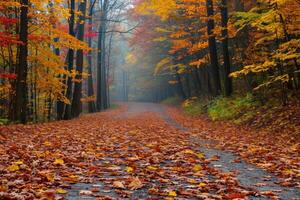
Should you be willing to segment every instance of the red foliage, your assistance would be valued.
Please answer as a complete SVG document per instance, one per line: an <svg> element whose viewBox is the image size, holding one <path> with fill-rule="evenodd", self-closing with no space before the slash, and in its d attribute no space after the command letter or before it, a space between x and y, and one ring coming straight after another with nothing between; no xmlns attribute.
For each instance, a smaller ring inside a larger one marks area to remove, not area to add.
<svg viewBox="0 0 300 200"><path fill-rule="evenodd" d="M19 42L16 36L9 33L4 32L0 32L0 46L5 46L17 44L22 44L22 43L20 40Z"/></svg>
<svg viewBox="0 0 300 200"><path fill-rule="evenodd" d="M18 21L18 19L14 18L9 18L2 16L0 16L0 23L5 25L12 24L16 24Z"/></svg>
<svg viewBox="0 0 300 200"><path fill-rule="evenodd" d="M0 73L0 78L7 79L16 79L17 77L17 75L15 74L4 73Z"/></svg>

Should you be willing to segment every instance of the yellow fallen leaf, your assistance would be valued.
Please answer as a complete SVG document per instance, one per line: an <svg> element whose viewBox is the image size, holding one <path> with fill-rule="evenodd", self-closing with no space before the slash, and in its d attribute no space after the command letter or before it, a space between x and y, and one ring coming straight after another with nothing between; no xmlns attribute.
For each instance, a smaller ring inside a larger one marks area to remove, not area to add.
<svg viewBox="0 0 300 200"><path fill-rule="evenodd" d="M147 166L147 169L152 170L157 170L159 168L152 166Z"/></svg>
<svg viewBox="0 0 300 200"><path fill-rule="evenodd" d="M289 169L286 169L282 172L286 175L293 175L295 173L293 171Z"/></svg>
<svg viewBox="0 0 300 200"><path fill-rule="evenodd" d="M169 191L168 196L176 197L177 195L176 191Z"/></svg>
<svg viewBox="0 0 300 200"><path fill-rule="evenodd" d="M56 193L61 194L65 194L69 192L63 189L59 188L60 189L56 189Z"/></svg>
<svg viewBox="0 0 300 200"><path fill-rule="evenodd" d="M135 170L131 167L130 166L126 167L126 172L128 172L129 173L134 171Z"/></svg>
<svg viewBox="0 0 300 200"><path fill-rule="evenodd" d="M55 159L54 163L52 164L59 165L63 165L64 164L64 160L62 159Z"/></svg>
<svg viewBox="0 0 300 200"><path fill-rule="evenodd" d="M11 165L7 168L10 172L14 172L19 170L21 168L17 165L13 164Z"/></svg>
<svg viewBox="0 0 300 200"><path fill-rule="evenodd" d="M200 182L198 186L200 187L204 187L208 184L201 182L201 184Z"/></svg>
<svg viewBox="0 0 300 200"><path fill-rule="evenodd" d="M18 160L18 161L12 163L16 165L20 165L24 164L22 160Z"/></svg>
<svg viewBox="0 0 300 200"><path fill-rule="evenodd" d="M195 154L195 152L189 149L188 149L183 152L186 154Z"/></svg>
<svg viewBox="0 0 300 200"><path fill-rule="evenodd" d="M196 172L201 171L202 170L202 166L198 164L197 164L193 167L193 171Z"/></svg>
<svg viewBox="0 0 300 200"><path fill-rule="evenodd" d="M49 141L45 141L44 144L46 146L51 146L51 143Z"/></svg>
<svg viewBox="0 0 300 200"><path fill-rule="evenodd" d="M197 156L199 159L205 159L205 155L202 153L198 153Z"/></svg>

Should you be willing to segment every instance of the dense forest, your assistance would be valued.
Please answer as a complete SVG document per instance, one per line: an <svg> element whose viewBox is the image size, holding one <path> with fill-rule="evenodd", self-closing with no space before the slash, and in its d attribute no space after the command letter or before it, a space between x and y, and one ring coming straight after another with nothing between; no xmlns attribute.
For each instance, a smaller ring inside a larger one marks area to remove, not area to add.
<svg viewBox="0 0 300 200"><path fill-rule="evenodd" d="M107 109L110 105L111 100L137 100L158 102L173 96L189 99L193 97L209 100L219 96L245 95L250 92L262 102L267 102L271 97L285 104L299 92L300 83L299 60L300 2L292 0L249 0L245 1L207 0L168 0L102 1L92 0L88 1L64 0L55 1L3 0L0 4L0 44L1 48L0 69L1 86L0 95L2 120L22 122L33 122L76 118L83 112L93 112Z"/></svg>
<svg viewBox="0 0 300 200"><path fill-rule="evenodd" d="M128 31L122 24L124 20L124 13L130 2L125 1L102 1L92 0L80 1L74 0L62 1L27 1L4 0L0 2L0 21L1 33L0 37L1 55L1 72L1 118L24 123L29 122L48 121L54 119L71 119L78 116L82 112L92 112L104 110L109 107L109 85L112 81L112 72L110 72L112 41L115 33Z"/></svg>
<svg viewBox="0 0 300 200"><path fill-rule="evenodd" d="M159 93L166 95L167 91L172 91L172 85L177 88L175 92L184 99L196 96L201 96L207 98L215 97L220 95L227 96L252 92L263 101L272 97L280 100L284 104L288 101L289 95L297 93L299 85L299 1L280 0L240 1L196 1L191 0L175 1L171 0L165 1L137 1L131 18L138 20L140 25L130 42L133 46L131 55L136 61L136 67L145 64L152 68L157 77L162 77L170 83L158 86L155 90L164 90ZM158 100L165 99L163 95Z"/></svg>

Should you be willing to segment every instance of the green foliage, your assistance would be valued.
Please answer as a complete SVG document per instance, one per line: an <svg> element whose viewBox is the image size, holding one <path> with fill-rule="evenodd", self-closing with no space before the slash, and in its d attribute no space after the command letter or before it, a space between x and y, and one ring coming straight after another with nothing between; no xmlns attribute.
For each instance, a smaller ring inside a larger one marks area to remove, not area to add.
<svg viewBox="0 0 300 200"><path fill-rule="evenodd" d="M235 97L229 98L221 97L214 100L208 108L208 113L209 117L213 120L234 120L234 122L239 124L253 116L252 109L256 107L258 103L251 94L246 95L248 96L242 97Z"/></svg>
<svg viewBox="0 0 300 200"><path fill-rule="evenodd" d="M0 118L0 125L5 125L9 123L9 120L8 119L4 119Z"/></svg>
<svg viewBox="0 0 300 200"><path fill-rule="evenodd" d="M182 101L180 97L176 96L172 97L170 97L162 101L161 103L165 105L175 106L180 105L180 104Z"/></svg>
<svg viewBox="0 0 300 200"><path fill-rule="evenodd" d="M184 112L189 115L194 116L201 115L199 114L204 114L207 110L208 101L203 99L200 99L196 97L193 97L183 102L182 107Z"/></svg>

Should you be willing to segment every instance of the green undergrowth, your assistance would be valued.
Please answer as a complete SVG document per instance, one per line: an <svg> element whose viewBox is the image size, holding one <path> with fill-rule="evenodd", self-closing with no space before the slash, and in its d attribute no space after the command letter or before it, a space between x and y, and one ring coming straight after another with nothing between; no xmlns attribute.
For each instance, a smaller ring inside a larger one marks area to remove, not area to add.
<svg viewBox="0 0 300 200"><path fill-rule="evenodd" d="M0 125L5 125L9 124L9 120L8 119L4 119L0 118Z"/></svg>
<svg viewBox="0 0 300 200"><path fill-rule="evenodd" d="M253 118L256 114L255 110L259 104L254 97L250 94L245 96L223 97L219 97L211 101L200 98L193 97L185 101L182 105L183 110L187 115L195 116L203 114L207 114L213 121L220 120L230 120L237 124L241 124Z"/></svg>
<svg viewBox="0 0 300 200"><path fill-rule="evenodd" d="M208 108L207 112L209 116L212 120L232 120L235 124L240 124L253 118L256 114L255 109L258 105L258 103L251 94L248 94L248 95L241 97L240 96L236 97L232 97L228 98L224 97L220 97L213 100Z"/></svg>
<svg viewBox="0 0 300 200"><path fill-rule="evenodd" d="M193 97L187 100L182 103L182 106L184 113L189 114L187 115L195 116L206 113L207 112L208 102L207 100L202 99L195 97Z"/></svg>

